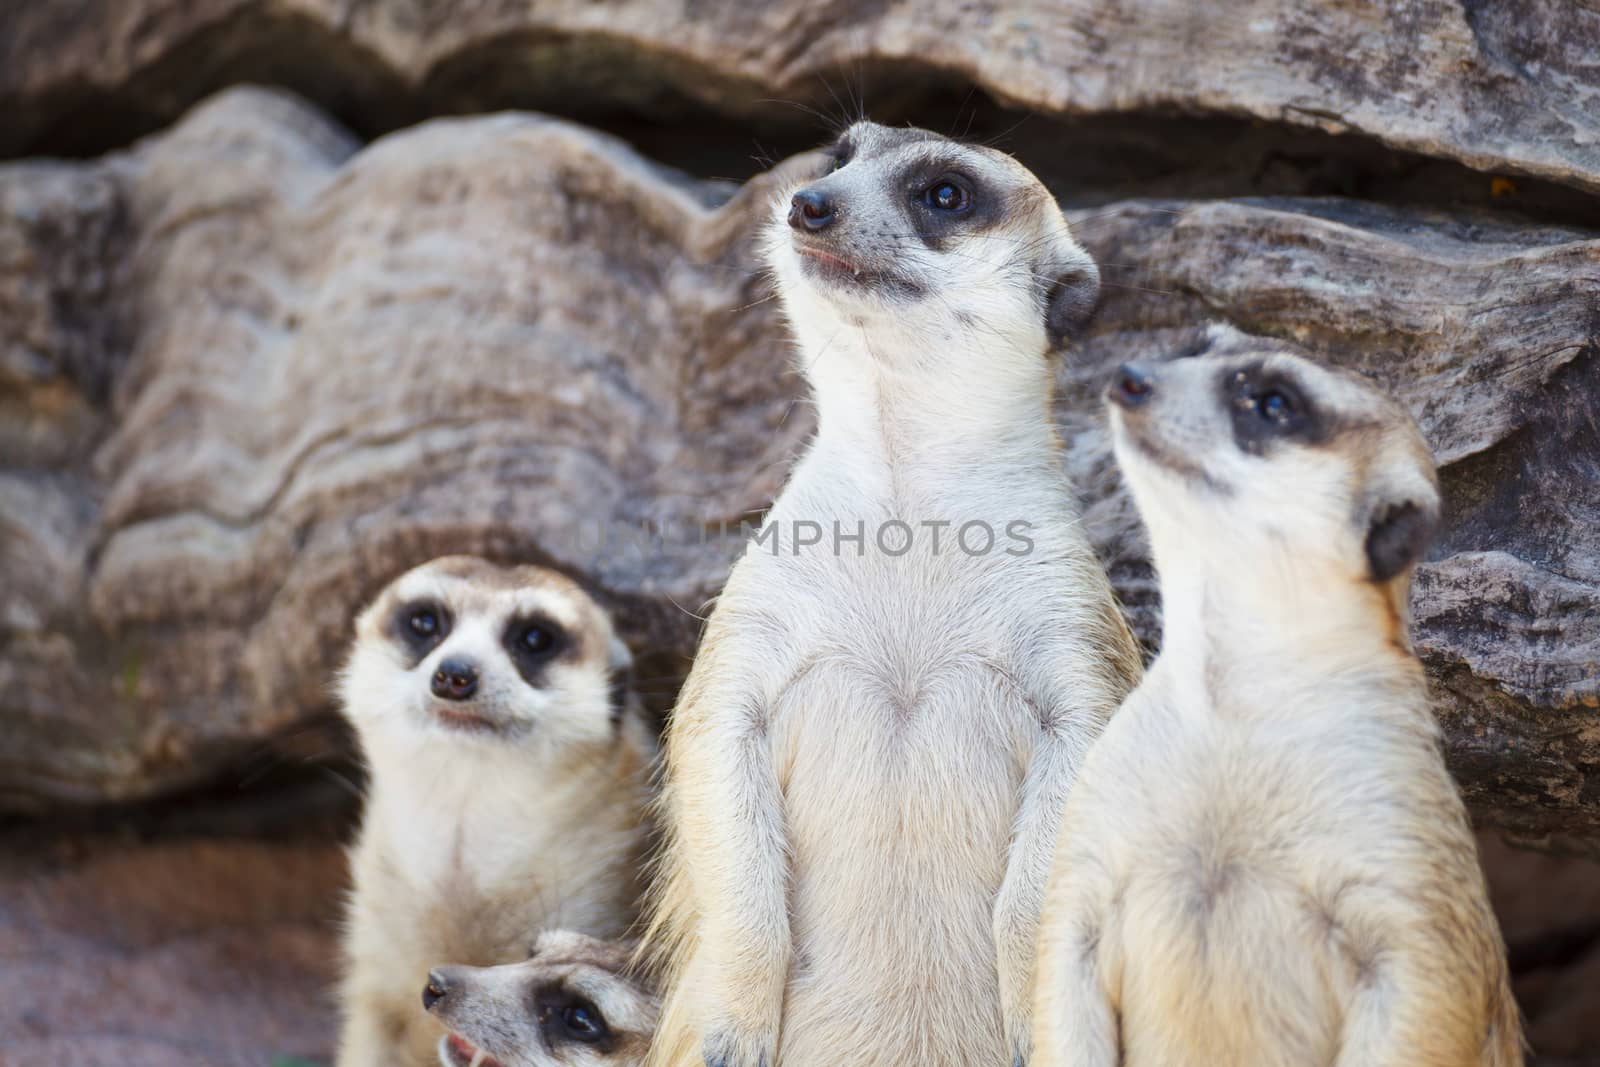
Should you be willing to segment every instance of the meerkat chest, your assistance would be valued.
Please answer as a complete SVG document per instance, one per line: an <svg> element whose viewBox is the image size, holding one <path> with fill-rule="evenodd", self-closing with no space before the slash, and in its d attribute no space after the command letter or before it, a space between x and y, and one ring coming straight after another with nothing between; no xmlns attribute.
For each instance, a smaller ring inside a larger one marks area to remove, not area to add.
<svg viewBox="0 0 1600 1067"><path fill-rule="evenodd" d="M858 561L855 566L822 565L803 584L812 593L790 618L798 659L767 710L771 757L784 790L786 815L801 869L856 870L850 856L865 846L897 860L893 867L860 868L861 877L893 881L855 887L862 895L901 891L900 878L909 886L939 882L954 856L985 885L998 879L1000 870L987 871L1003 856L1020 784L1041 730L1039 711L1020 679L1016 616L996 618L983 579L958 562L935 580L888 562Z"/></svg>
<svg viewBox="0 0 1600 1067"><path fill-rule="evenodd" d="M773 509L771 542L750 547L735 595L757 603L784 636L781 667L770 682L769 729L780 774L798 782L825 780L828 788L847 785L837 775L880 789L886 777L959 775L1009 783L1020 774L1041 731L1037 694L1029 690L1045 629L1067 630L1059 617L1085 600L1053 539L1072 525L1056 512L1062 493L1038 491L1043 505L1019 490L951 488L895 494L889 476L823 479L802 474Z"/></svg>
<svg viewBox="0 0 1600 1067"><path fill-rule="evenodd" d="M1081 549L1069 501L1060 485L1035 477L997 486L985 478L919 477L914 469L823 471L804 467L770 514L765 541L752 545L743 565L753 571L746 586L770 616L782 619L796 647L828 652L831 662L849 661L893 687L918 684L920 675L964 662L1006 666L1028 633L1051 625L1064 605L1079 604L1091 595L1076 578L1066 558Z"/></svg>
<svg viewBox="0 0 1600 1067"><path fill-rule="evenodd" d="M770 584L789 593L780 609L794 660L770 710L775 731L793 734L822 728L846 737L872 733L906 740L926 731L944 733L951 741L1012 723L988 713L1003 707L1019 713L1026 701L1021 681L1032 622L1050 615L1047 598L1019 579L1007 583L1001 569L984 560L956 556L935 561L873 556L838 558L829 553L819 557L770 561Z"/></svg>

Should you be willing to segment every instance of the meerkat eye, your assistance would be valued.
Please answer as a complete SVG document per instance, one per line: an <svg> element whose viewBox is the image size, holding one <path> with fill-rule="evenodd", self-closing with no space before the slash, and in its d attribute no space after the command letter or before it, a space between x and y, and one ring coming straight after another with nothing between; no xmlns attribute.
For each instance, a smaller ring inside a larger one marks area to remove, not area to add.
<svg viewBox="0 0 1600 1067"><path fill-rule="evenodd" d="M1240 417L1261 428L1263 432L1273 435L1293 435L1303 430L1310 413L1298 390L1291 384L1278 377L1269 375L1264 382L1258 372L1240 371L1232 378L1232 401Z"/></svg>
<svg viewBox="0 0 1600 1067"><path fill-rule="evenodd" d="M525 650L534 653L542 653L554 645L554 636L550 629L540 622L533 622L524 627L520 635L519 640Z"/></svg>
<svg viewBox="0 0 1600 1067"><path fill-rule="evenodd" d="M959 213L969 210L971 203L971 194L965 186L953 178L942 178L927 188L923 194L923 202L929 207L942 212Z"/></svg>
<svg viewBox="0 0 1600 1067"><path fill-rule="evenodd" d="M525 679L533 684L547 664L565 647L566 636L560 626L540 614L511 619L502 633L502 644Z"/></svg>
<svg viewBox="0 0 1600 1067"><path fill-rule="evenodd" d="M431 647L443 639L449 630L450 622L448 614L437 604L424 601L403 605L397 613L393 625L393 631L402 641L416 649L423 650Z"/></svg>
<svg viewBox="0 0 1600 1067"><path fill-rule="evenodd" d="M1282 425L1291 421L1297 412L1296 402L1290 394L1280 389L1274 389L1260 396L1257 401L1257 409L1261 416L1271 422Z"/></svg>
<svg viewBox="0 0 1600 1067"><path fill-rule="evenodd" d="M607 1026L599 1011L589 1004L581 1001L565 1008L561 1014L562 1024L571 1036L577 1040L588 1043L596 1042L604 1038L607 1032Z"/></svg>

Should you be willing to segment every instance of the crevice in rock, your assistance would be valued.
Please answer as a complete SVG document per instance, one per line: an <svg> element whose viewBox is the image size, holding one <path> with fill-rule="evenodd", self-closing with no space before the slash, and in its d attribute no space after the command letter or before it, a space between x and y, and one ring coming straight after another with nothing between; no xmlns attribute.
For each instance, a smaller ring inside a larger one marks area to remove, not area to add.
<svg viewBox="0 0 1600 1067"><path fill-rule="evenodd" d="M245 837L259 839L347 839L355 824L365 777L349 729L340 718L331 713L264 740L181 788L155 796L116 802L58 804L40 812L21 810L0 815L0 840L15 845L47 841L70 835L118 833L148 841L187 838Z"/></svg>
<svg viewBox="0 0 1600 1067"><path fill-rule="evenodd" d="M420 84L409 83L380 57L304 16L246 11L195 34L117 86L62 89L26 100L0 89L0 106L21 117L0 134L0 158L34 155L85 158L116 150L175 121L187 108L227 86L255 83L288 89L310 100L367 141L427 119L523 109L573 120L627 140L643 154L698 177L742 182L775 161L823 142L860 105L877 121L920 125L1012 150L1073 207L1137 197L1342 196L1393 204L1482 209L1504 216L1600 230L1600 198L1555 182L1486 174L1461 164L1386 147L1373 138L1228 116L1140 112L1063 119L1001 105L962 74L919 63L878 61L817 75L779 97L755 82L735 82L694 62L615 35L511 33L437 61ZM720 109L706 100L739 100L739 105Z"/></svg>
<svg viewBox="0 0 1600 1067"><path fill-rule="evenodd" d="M196 33L117 85L61 87L40 95L0 91L0 107L11 117L0 135L0 158L37 155L84 159L122 148L175 122L184 112L214 92L236 85L259 84L289 89L316 104L366 140L429 117L420 97L377 56L329 33L320 22L304 16L244 10L223 22Z"/></svg>
<svg viewBox="0 0 1600 1067"><path fill-rule="evenodd" d="M1515 525L1524 544L1541 552L1540 566L1578 582L1600 579L1600 539L1574 538L1574 531L1600 531L1600 509L1596 508L1592 489L1600 480L1600 419L1594 399L1600 395L1600 311L1595 310L1591 343L1553 375L1543 401L1528 413L1527 424L1495 447L1441 469L1446 511L1443 536L1433 551L1436 559L1457 553L1492 549L1497 543L1497 532ZM1539 485L1539 493L1528 493L1529 485Z"/></svg>

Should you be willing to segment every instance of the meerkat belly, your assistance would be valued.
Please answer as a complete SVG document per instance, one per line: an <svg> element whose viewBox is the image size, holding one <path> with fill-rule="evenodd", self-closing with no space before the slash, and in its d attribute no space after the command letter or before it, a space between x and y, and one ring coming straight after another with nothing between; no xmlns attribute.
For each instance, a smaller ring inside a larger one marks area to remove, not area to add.
<svg viewBox="0 0 1600 1067"><path fill-rule="evenodd" d="M1264 871L1223 867L1174 887L1167 878L1147 878L1132 885L1122 903L1127 913L1146 916L1139 925L1125 928L1125 958L1121 986L1122 1037L1129 1067L1184 1067L1197 1063L1245 1063L1269 1067L1332 1062L1339 1046L1339 1023L1351 993L1353 974L1330 946L1326 923L1302 891Z"/></svg>
<svg viewBox="0 0 1600 1067"><path fill-rule="evenodd" d="M774 740L793 861L791 920L797 964L785 1011L784 1062L800 1065L822 1063L839 1047L840 1024L850 1031L853 1061L865 1064L959 1064L1003 1061L991 910L1005 871L1010 832L1030 739L1028 710L994 671L974 659L957 659L920 671L863 657L833 662L807 673L777 710Z"/></svg>
<svg viewBox="0 0 1600 1067"><path fill-rule="evenodd" d="M1324 814L1333 804L1290 803L1323 791L1316 753L1224 743L1203 745L1201 756L1187 760L1188 774L1169 767L1166 781L1191 783L1194 788L1161 789L1159 758L1148 769L1148 795L1159 804L1142 812L1146 832L1131 835L1143 843L1115 911L1122 954L1121 1007L1126 1063L1134 1067L1180 1067L1196 1063L1247 1063L1266 1067L1332 1062L1339 1047L1339 1028L1362 979L1361 958L1338 921L1339 887L1362 876Z"/></svg>

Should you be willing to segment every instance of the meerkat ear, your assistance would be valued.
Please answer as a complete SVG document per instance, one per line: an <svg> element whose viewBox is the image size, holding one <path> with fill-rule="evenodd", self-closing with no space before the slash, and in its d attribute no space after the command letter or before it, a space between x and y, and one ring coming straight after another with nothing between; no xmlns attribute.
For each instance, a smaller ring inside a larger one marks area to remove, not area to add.
<svg viewBox="0 0 1600 1067"><path fill-rule="evenodd" d="M1077 336L1092 315L1098 301L1100 286L1099 272L1093 262L1080 251L1079 258L1055 274L1045 293L1045 325L1048 342L1052 348L1060 346Z"/></svg>
<svg viewBox="0 0 1600 1067"><path fill-rule="evenodd" d="M1435 497L1383 501L1374 509L1367 527L1365 550L1371 579L1379 584L1390 581L1418 561L1431 543L1439 522L1439 505Z"/></svg>

